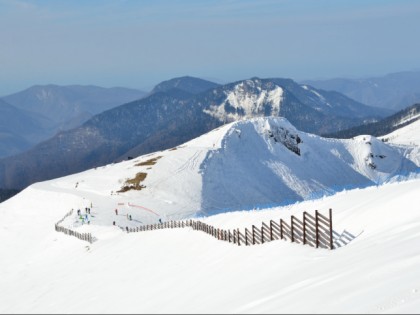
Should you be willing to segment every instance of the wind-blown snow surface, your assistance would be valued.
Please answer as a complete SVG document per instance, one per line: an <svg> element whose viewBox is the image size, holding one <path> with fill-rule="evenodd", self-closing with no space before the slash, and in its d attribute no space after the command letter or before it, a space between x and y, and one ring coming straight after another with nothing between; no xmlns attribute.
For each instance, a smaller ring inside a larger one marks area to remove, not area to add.
<svg viewBox="0 0 420 315"><path fill-rule="evenodd" d="M205 219L208 223L229 228L246 227L273 219L289 219L291 214L299 216L302 211L327 210L333 207L337 250L327 251L279 241L253 247L239 247L218 241L202 233L186 229L126 234L112 225L133 226L165 220L177 219L226 211L230 207L240 210L260 204L308 199L318 194L327 194L347 186L365 186L402 178L397 174L406 173L415 177L419 167L403 156L404 151L371 137L363 136L350 140L331 140L299 132L284 119L271 118L245 121L227 125L177 148L62 178L33 185L15 197L0 205L0 313L111 313L174 312L178 313L307 312L417 312L420 308L420 210L420 180L416 179L342 192L330 197L265 210L219 214ZM80 232L91 232L97 240L92 245L54 231L54 224L71 209L91 207L90 225L85 225L74 215L62 223ZM143 190L117 193L127 178L132 178L139 172L147 173ZM126 213L134 216L132 221L127 220ZM154 166L150 160L159 157ZM113 211L119 209L118 217Z"/></svg>

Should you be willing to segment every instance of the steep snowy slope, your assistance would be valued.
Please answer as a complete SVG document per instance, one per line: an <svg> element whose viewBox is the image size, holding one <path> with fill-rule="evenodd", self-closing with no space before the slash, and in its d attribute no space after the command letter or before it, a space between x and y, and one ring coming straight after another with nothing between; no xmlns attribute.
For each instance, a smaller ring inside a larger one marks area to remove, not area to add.
<svg viewBox="0 0 420 315"><path fill-rule="evenodd" d="M420 146L420 120L418 120L385 136L381 137L381 139L383 139L390 143L397 144L417 146Z"/></svg>
<svg viewBox="0 0 420 315"><path fill-rule="evenodd" d="M292 203L334 193L346 189L381 184L400 174L414 176L418 170L417 165L403 156L400 150L369 136L363 136L350 140L325 139L298 131L284 118L260 118L228 124L176 148L151 154L117 164L113 164L70 176L34 185L34 189L51 190L80 197L81 201L70 208L83 208L91 201L100 209L91 224L110 226L115 220L117 225L133 227L150 223L157 223L159 218L164 220L179 219L231 211ZM115 207L132 214L135 220L129 222L124 218L114 216Z"/></svg>
<svg viewBox="0 0 420 315"><path fill-rule="evenodd" d="M379 139L381 139L397 149L405 156L414 162L418 166L420 167L420 119L414 122L393 132L388 135L384 136Z"/></svg>
<svg viewBox="0 0 420 315"><path fill-rule="evenodd" d="M202 166L203 189L201 208L206 214L223 211L227 208L261 206L273 203L288 203L307 199L317 195L328 194L345 188L362 187L374 184L380 184L403 171L414 171L417 167L396 150L372 137L364 136L349 140L331 140L298 131L284 119L272 118L274 119L258 119L232 124L226 135L219 150L210 152Z"/></svg>

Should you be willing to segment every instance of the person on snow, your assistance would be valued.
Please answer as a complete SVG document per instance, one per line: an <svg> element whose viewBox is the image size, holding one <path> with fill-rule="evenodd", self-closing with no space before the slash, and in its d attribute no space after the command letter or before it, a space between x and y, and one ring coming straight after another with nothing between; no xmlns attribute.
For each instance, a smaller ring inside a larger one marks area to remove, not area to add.
<svg viewBox="0 0 420 315"><path fill-rule="evenodd" d="M118 215L118 209L115 209L115 214Z"/></svg>

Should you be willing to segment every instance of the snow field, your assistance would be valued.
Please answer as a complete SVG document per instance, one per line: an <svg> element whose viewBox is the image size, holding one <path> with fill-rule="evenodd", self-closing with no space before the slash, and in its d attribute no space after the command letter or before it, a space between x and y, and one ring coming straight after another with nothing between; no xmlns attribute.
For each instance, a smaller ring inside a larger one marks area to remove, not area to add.
<svg viewBox="0 0 420 315"><path fill-rule="evenodd" d="M41 196L35 189L27 191L25 199L42 200L47 197L51 202L33 215L25 214L31 218L42 217L36 230L28 230L12 225L6 233L2 223L0 249L10 261L1 260L0 265L2 272L0 312L37 312L106 313L161 312L192 313L245 313L267 312L272 313L392 312L405 311L415 313L420 306L419 279L420 247L420 213L418 209L420 180L344 192L330 197L286 207L253 212L223 214L207 218L206 222L221 227L231 228L284 217L311 209L334 209L334 229L339 233L345 230L357 237L345 246L333 251L312 249L311 247L277 241L254 247L236 246L216 240L205 234L187 229L165 230L127 234L114 227L89 227L101 239L92 245L55 232L53 226L55 218L48 215L60 207L60 201L52 193ZM1 223L14 211L2 208ZM14 199L15 207L21 203Z"/></svg>

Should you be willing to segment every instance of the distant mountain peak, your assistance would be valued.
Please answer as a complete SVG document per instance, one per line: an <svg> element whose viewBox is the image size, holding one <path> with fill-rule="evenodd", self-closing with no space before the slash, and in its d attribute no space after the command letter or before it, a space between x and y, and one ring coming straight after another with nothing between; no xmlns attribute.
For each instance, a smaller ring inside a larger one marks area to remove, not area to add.
<svg viewBox="0 0 420 315"><path fill-rule="evenodd" d="M151 93L153 94L159 92L164 92L175 88L193 94L198 94L216 87L220 85L213 82L198 78L190 76L182 76L184 77L179 77L164 81L160 83L154 87Z"/></svg>
<svg viewBox="0 0 420 315"><path fill-rule="evenodd" d="M271 82L265 82L258 78L250 79L238 82L229 88L223 91L225 96L222 102L210 106L210 107L204 111L211 116L223 121L232 121L259 116L280 116L280 107L283 100L283 89L279 86Z"/></svg>

